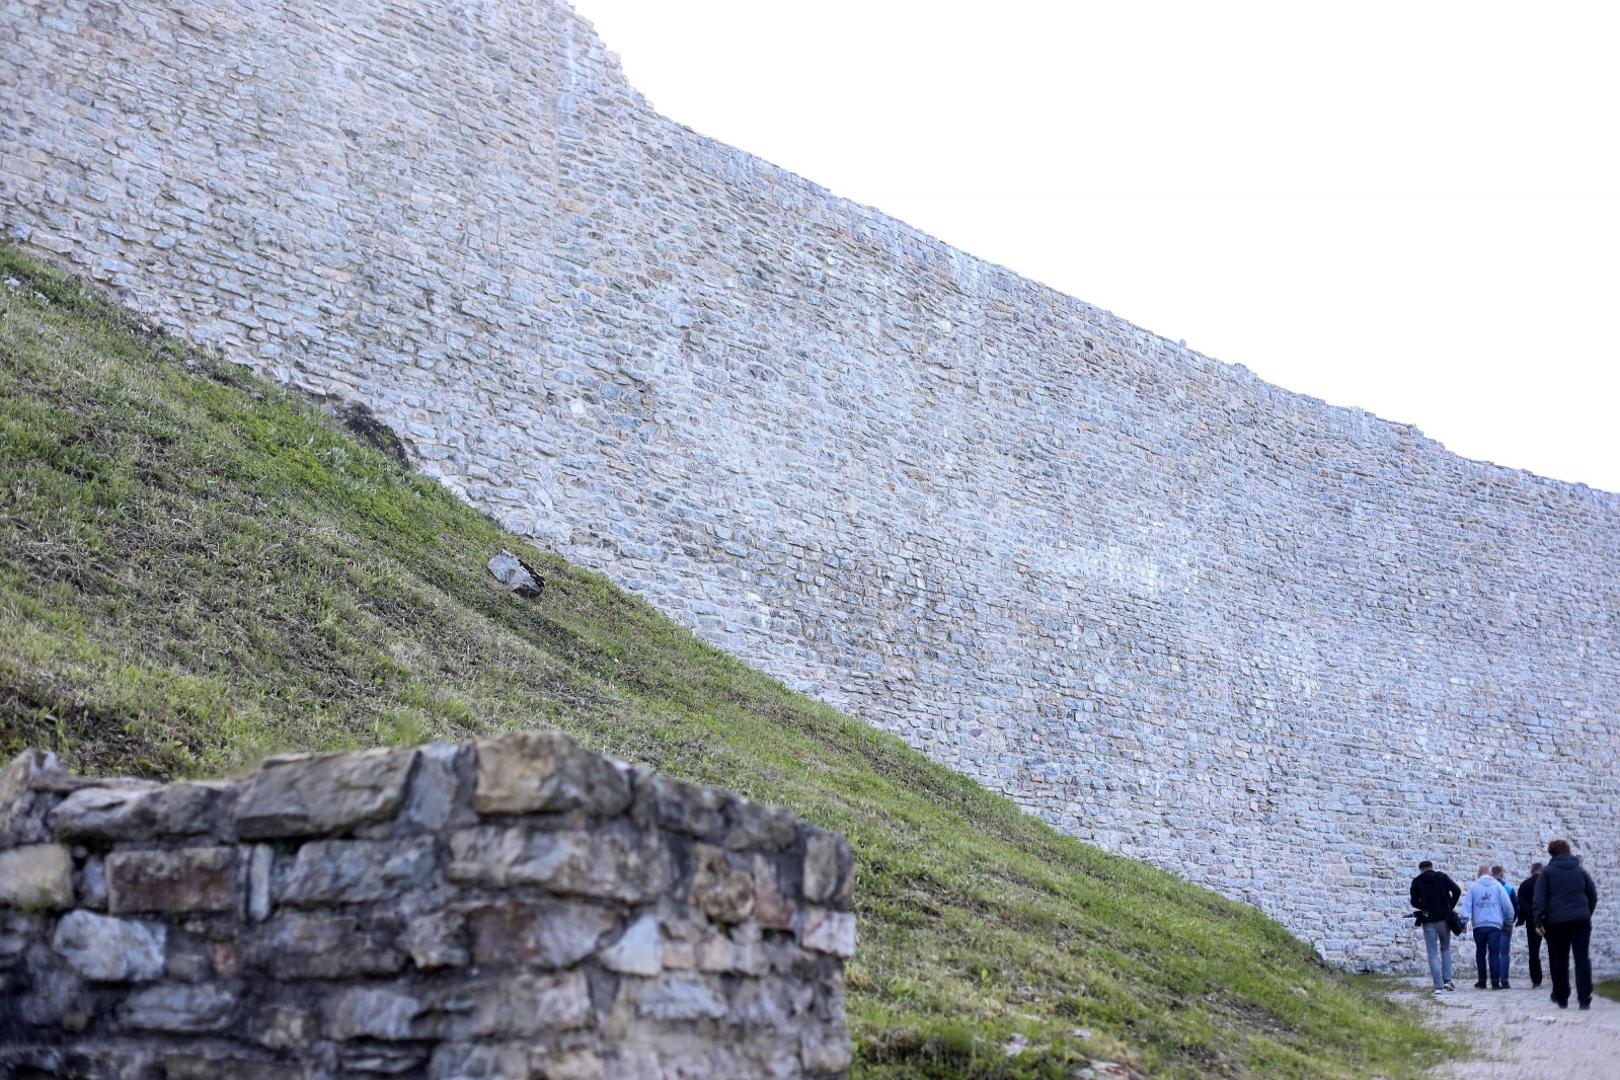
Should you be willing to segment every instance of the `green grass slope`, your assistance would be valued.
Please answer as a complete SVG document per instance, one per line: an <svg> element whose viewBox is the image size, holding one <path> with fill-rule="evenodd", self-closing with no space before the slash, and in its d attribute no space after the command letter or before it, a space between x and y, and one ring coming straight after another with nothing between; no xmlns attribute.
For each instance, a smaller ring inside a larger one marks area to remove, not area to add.
<svg viewBox="0 0 1620 1080"><path fill-rule="evenodd" d="M78 770L162 777L225 773L279 748L343 748L530 727L559 727L594 749L791 808L850 839L857 853L860 944L847 978L859 1077L1065 1077L1087 1059L1117 1060L1161 1076L1409 1076L1453 1048L1369 985L1321 968L1308 949L1259 913L1148 867L1074 842L880 732L800 695L714 650L599 576L526 546L439 488L358 441L305 400L166 338L10 248L0 245L0 753L47 745ZM541 601L522 600L493 585L484 563L501 546L518 550L548 578ZM1029 1040L1020 1054L1006 1052L1015 1033Z"/></svg>

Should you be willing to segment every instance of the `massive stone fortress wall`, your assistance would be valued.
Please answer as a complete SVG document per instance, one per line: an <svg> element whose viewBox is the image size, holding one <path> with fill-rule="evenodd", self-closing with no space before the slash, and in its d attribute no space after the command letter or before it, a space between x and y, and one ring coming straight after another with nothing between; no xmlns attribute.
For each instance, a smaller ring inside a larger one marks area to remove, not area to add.
<svg viewBox="0 0 1620 1080"><path fill-rule="evenodd" d="M84 1078L151 1076L320 1080L341 1075L560 1080L693 1076L742 1079L843 1076L852 1055L843 1015L843 961L854 949L853 860L847 844L785 812L619 765L545 732L463 743L274 759L243 781L168 784L74 778L34 751L0 769L0 1075Z"/></svg>
<svg viewBox="0 0 1620 1080"><path fill-rule="evenodd" d="M10 2L3 15L0 211L10 234L106 283L176 327L317 393L365 402L402 432L427 470L509 524L634 588L740 657L900 735L1078 836L1144 857L1257 904L1350 965L1407 962L1404 886L1418 856L1432 854L1458 873L1487 857L1521 872L1549 834L1573 835L1606 889L1619 890L1620 497L1454 457L1412 429L1289 393L970 256L658 116L628 85L585 23L550 2ZM1606 965L1620 962L1620 905L1606 906L1597 938Z"/></svg>

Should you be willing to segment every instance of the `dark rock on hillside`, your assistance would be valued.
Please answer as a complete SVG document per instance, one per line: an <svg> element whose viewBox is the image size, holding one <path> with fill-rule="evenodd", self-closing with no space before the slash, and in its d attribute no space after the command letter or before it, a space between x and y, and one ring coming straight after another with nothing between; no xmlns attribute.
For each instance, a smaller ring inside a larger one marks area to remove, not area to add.
<svg viewBox="0 0 1620 1080"><path fill-rule="evenodd" d="M410 460L405 445L393 428L385 423L365 404L358 402L346 402L334 410L334 415L349 431L366 444L390 457L400 465L410 467Z"/></svg>

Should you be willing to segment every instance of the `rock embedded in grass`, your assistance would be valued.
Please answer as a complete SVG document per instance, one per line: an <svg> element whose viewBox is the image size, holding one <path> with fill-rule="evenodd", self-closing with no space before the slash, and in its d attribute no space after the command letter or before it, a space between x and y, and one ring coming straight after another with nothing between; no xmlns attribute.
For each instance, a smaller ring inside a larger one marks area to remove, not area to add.
<svg viewBox="0 0 1620 1080"><path fill-rule="evenodd" d="M489 572L512 593L527 598L537 598L543 594L543 580L536 571L512 552L503 549L488 561Z"/></svg>

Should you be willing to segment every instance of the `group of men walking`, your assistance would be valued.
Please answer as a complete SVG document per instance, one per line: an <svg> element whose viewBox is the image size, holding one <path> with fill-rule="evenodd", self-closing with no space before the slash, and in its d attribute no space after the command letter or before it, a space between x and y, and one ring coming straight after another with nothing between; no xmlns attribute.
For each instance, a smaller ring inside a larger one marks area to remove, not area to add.
<svg viewBox="0 0 1620 1080"><path fill-rule="evenodd" d="M1547 941L1552 1000L1561 1008L1567 1008L1571 994L1569 964L1573 955L1575 995L1580 1009L1590 1009L1593 987L1589 953L1592 914L1598 902L1595 884L1566 840L1558 839L1548 844L1549 862L1532 864L1531 875L1515 889L1507 883L1503 866L1480 865L1477 878L1465 891L1427 860L1419 863L1419 874L1411 882L1410 899L1416 922L1423 930L1435 996L1454 991L1451 937L1472 925L1476 949L1477 989L1509 990L1509 965L1514 927L1526 927L1529 972L1533 988L1542 985L1541 943Z"/></svg>

